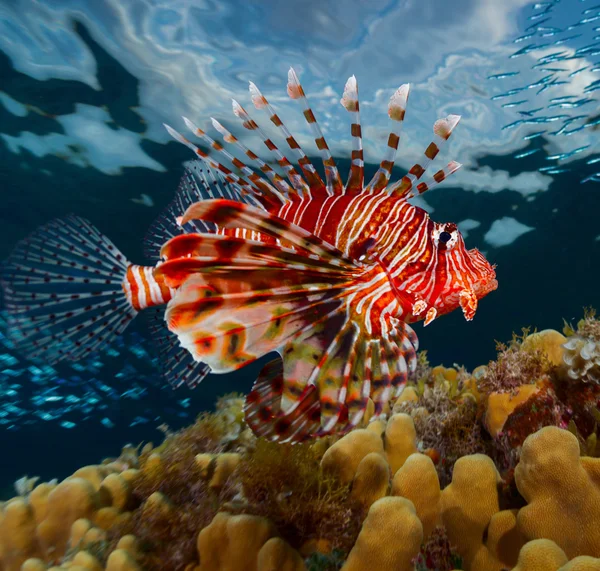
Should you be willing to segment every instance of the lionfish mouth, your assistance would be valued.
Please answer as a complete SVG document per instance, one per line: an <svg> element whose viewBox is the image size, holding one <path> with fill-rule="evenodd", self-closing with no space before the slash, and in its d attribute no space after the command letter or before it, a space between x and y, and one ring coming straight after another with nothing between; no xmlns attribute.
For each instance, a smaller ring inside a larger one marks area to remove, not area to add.
<svg viewBox="0 0 600 571"><path fill-rule="evenodd" d="M494 277L482 282L480 282L479 287L476 287L475 290L477 297L480 299L491 292L497 289L498 285L498 281Z"/></svg>

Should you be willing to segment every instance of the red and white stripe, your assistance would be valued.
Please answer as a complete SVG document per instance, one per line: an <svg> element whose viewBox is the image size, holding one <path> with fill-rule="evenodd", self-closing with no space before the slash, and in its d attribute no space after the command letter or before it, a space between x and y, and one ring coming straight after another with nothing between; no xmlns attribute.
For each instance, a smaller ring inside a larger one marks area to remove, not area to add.
<svg viewBox="0 0 600 571"><path fill-rule="evenodd" d="M134 309L138 311L150 307L168 303L175 293L175 289L167 287L162 279L156 279L153 274L154 267L131 264L127 269L127 273L123 281L123 288L128 301Z"/></svg>

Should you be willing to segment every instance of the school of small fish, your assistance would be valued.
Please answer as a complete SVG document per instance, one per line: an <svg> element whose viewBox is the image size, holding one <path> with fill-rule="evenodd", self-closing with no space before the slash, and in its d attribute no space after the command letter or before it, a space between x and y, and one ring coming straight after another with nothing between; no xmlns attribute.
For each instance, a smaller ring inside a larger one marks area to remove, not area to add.
<svg viewBox="0 0 600 571"><path fill-rule="evenodd" d="M0 430L14 431L39 424L56 424L65 429L75 429L82 423L100 424L110 430L125 419L125 424L130 427L148 424L154 427L161 423L176 426L195 416L197 411L190 409L190 398L183 398L181 394L163 390L164 380L160 372L152 343L136 332L128 332L123 336L117 337L105 352L75 363L61 363L59 369L46 363L33 362L20 352L8 335L7 315L0 311ZM159 405L148 397L151 391L160 391L162 397Z"/></svg>
<svg viewBox="0 0 600 571"><path fill-rule="evenodd" d="M503 130L522 129L524 140L529 142L542 136L551 143L555 141L565 151L553 153L545 151L541 145L529 144L526 149L516 153L513 158L520 159L533 156L544 158L537 171L550 175L557 175L571 171L572 167L567 165L570 159L579 155L585 156L585 166L577 165L581 173L580 183L600 182L600 173L595 165L600 162L597 132L600 128L600 114L598 100L595 96L600 88L600 4L591 5L593 0L572 0L568 5L568 13L573 15L573 19L565 20L564 14L558 16L556 12L561 0L550 0L531 4L531 14L526 18L530 23L519 37L514 39L516 50L508 57L511 61L504 71L490 75L487 79L507 89L493 95L491 99L500 103L502 107L515 113L517 118L503 126ZM522 81L522 71L512 69L525 58L534 56L535 60L527 71L528 84Z"/></svg>

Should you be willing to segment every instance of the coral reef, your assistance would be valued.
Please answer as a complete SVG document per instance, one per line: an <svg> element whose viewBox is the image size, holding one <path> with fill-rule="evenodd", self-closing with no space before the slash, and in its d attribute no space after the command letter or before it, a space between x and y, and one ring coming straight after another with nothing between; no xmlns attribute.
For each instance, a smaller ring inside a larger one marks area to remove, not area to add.
<svg viewBox="0 0 600 571"><path fill-rule="evenodd" d="M430 367L424 354L420 355L417 375L385 415L343 436L299 445L281 445L254 438L243 423L242 400L237 394L221 398L214 413L200 415L194 424L174 434L163 426L164 440L159 446L125 447L119 457L81 468L64 481L40 483L34 478L21 478L16 489L19 495L0 505L0 570L177 571L245 570L258 571L326 571L363 569L499 571L507 569L530 571L600 570L600 464L598 440L600 388L587 366L573 366L572 352L589 357L591 344L600 341L600 322L588 311L576 328L565 326L564 334L551 330L526 334L498 347L498 359L469 373L461 367Z"/></svg>

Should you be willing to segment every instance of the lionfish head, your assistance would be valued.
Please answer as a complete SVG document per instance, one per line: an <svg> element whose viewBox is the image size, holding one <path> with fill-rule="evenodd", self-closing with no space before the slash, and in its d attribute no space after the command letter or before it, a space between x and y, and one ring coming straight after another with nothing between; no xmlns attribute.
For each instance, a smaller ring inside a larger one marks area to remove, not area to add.
<svg viewBox="0 0 600 571"><path fill-rule="evenodd" d="M426 325L436 317L450 312L460 307L466 319L470 320L474 317L477 307L478 300L497 288L498 284L496 279L495 266L491 265L482 253L477 249L467 249L462 235L454 223L432 223L430 242L433 263L431 267L433 272L433 287L427 288L423 293L424 302L423 306L429 309L424 317Z"/></svg>
<svg viewBox="0 0 600 571"><path fill-rule="evenodd" d="M498 284L496 278L495 268L477 248L467 249L462 235L454 223L434 223L431 240L434 254L437 258L436 269L436 278L437 286L432 297L429 301L436 310L436 315L448 313L459 307L463 310L466 320L471 320L475 314L478 300L497 288Z"/></svg>

